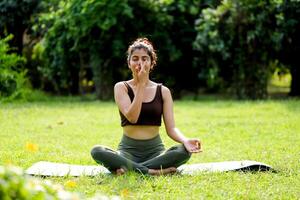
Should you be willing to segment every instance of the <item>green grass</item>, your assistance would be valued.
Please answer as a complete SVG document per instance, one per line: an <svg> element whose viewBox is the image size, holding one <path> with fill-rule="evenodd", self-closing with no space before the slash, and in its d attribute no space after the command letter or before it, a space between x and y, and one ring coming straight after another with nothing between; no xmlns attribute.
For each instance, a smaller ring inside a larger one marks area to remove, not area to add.
<svg viewBox="0 0 300 200"><path fill-rule="evenodd" d="M266 163L274 167L279 173L264 172L250 173L237 172L219 173L201 173L195 176L181 175L154 177L149 177L131 173L120 177L112 176L83 177L79 178L68 177L62 178L48 178L53 181L65 185L67 189L80 192L88 196L92 196L96 193L110 195L119 195L127 199L300 199L300 101L295 100L267 101L236 101L226 100L220 101L202 100L200 101L175 101L175 116L177 127L181 129L187 136L201 138L204 148L204 153L193 155L188 163L214 162L236 160L254 160ZM11 163L25 169L34 163L42 160L85 165L91 165L95 164L90 155L90 150L94 144L102 144L116 148L122 135L117 107L113 102L83 101L60 98L50 101L27 103L8 103L0 104L0 165ZM176 143L167 137L165 131L162 126L161 135L167 148ZM31 151L26 148L27 143L37 145L37 151ZM76 182L72 187L68 185L68 181Z"/></svg>

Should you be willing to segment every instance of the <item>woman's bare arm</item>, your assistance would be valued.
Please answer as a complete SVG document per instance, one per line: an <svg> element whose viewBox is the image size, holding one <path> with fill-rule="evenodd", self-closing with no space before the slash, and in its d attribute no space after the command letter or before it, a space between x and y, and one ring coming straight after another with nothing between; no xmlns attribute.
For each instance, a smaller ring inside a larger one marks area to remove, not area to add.
<svg viewBox="0 0 300 200"><path fill-rule="evenodd" d="M184 145L188 151L192 153L196 153L201 151L201 145L200 140L196 139L192 139L186 138L178 128L176 128L175 124L173 108L173 101L172 96L170 90L166 87L163 86L162 88L163 102L164 100L163 109L163 117L167 134L169 135L169 137L178 142L184 144Z"/></svg>
<svg viewBox="0 0 300 200"><path fill-rule="evenodd" d="M175 123L173 109L173 101L170 90L167 87L163 86L162 87L162 92L164 104L163 105L163 117L167 134L174 140L180 143L184 143L187 139L180 131L180 130L176 128Z"/></svg>
<svg viewBox="0 0 300 200"><path fill-rule="evenodd" d="M115 85L114 90L114 95L115 101L118 106L119 109L126 118L132 123L136 123L139 117L141 109L143 97L144 88L142 85L138 85L136 91L135 96L132 102L131 101L128 95L128 92L123 82L119 82Z"/></svg>
<svg viewBox="0 0 300 200"><path fill-rule="evenodd" d="M145 68L145 63L141 64L141 69L138 71L133 71L134 75L137 79L136 91L135 96L132 102L131 101L128 95L128 92L124 84L125 83L120 82L115 85L114 90L114 95L116 103L118 106L123 115L132 123L136 123L138 120L141 110L143 99L144 93L148 79L148 73Z"/></svg>

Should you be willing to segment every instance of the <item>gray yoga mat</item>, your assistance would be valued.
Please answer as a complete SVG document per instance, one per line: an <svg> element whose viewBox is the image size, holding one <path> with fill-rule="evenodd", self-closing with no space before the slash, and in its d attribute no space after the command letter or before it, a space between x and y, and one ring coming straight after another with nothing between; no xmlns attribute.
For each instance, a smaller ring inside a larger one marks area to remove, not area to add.
<svg viewBox="0 0 300 200"><path fill-rule="evenodd" d="M97 165L77 165L61 163L49 162L45 161L41 161L34 164L25 171L26 174L40 176L95 176L101 174L110 174L109 170L103 166ZM270 171L270 170L274 171L271 166L260 162L247 160L241 161L234 161L218 162L208 163L190 164L186 164L179 167L178 170L181 174L195 175L195 174L203 172L216 172L239 171Z"/></svg>

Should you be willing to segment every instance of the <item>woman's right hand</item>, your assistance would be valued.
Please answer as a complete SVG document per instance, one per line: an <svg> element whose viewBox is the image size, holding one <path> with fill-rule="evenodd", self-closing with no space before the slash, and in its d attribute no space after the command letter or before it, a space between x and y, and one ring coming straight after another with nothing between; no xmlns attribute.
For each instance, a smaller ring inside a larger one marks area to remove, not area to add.
<svg viewBox="0 0 300 200"><path fill-rule="evenodd" d="M148 81L149 74L149 70L147 70L147 66L148 67L146 62L142 62L138 65L140 66L138 72L137 70L137 74L136 78L137 76L138 85L142 86L146 86L146 85Z"/></svg>

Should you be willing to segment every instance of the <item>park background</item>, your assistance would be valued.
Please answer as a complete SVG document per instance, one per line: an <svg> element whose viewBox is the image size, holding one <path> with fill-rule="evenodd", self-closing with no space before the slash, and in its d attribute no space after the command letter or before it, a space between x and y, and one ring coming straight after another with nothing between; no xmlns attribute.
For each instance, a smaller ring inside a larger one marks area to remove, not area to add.
<svg viewBox="0 0 300 200"><path fill-rule="evenodd" d="M128 45L138 37L147 37L153 42L158 54L158 63L151 75L154 81L163 83L171 89L175 102L176 123L189 137L200 137L204 139L208 149L202 156L193 158L191 163L241 159L254 159L267 162L282 172L277 174L220 174L214 175L202 174L192 179L194 187L189 188L196 194L187 196L188 177L163 177L146 180L133 174L115 178L99 177L95 180L86 178L74 179L68 178L56 179L52 181L64 184L68 189L81 192L90 196L99 190L108 195L120 195L127 198L195 199L199 198L286 199L297 199L300 195L296 188L299 183L300 104L298 98L300 94L299 40L300 30L300 0L223 0L34 0L0 0L0 107L1 165L11 164L25 168L42 159L77 164L94 164L89 155L89 150L94 144L101 143L116 147L121 135L118 120L117 111L113 102L113 87L116 82L129 79L131 75L126 62L126 52ZM20 185L4 190L8 193L22 187ZM173 144L162 132L167 145ZM146 189L139 187L141 183L150 186ZM226 187L231 182L233 187ZM235 144L240 145L237 151ZM261 181L256 183L258 176ZM165 190L169 191L163 196Z"/></svg>

